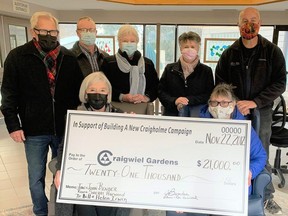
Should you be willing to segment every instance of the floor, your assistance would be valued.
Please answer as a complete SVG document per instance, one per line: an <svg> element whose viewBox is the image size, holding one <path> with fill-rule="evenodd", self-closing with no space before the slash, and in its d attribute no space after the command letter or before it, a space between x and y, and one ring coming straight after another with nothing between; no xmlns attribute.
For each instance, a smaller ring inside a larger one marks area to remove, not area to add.
<svg viewBox="0 0 288 216"><path fill-rule="evenodd" d="M4 123L3 124L3 119L0 119L0 213L8 209L16 208L24 206L31 205L31 201L28 183L27 165L25 156L24 147L23 143L15 143L9 136ZM46 178L46 188L45 188L47 196L49 197L50 185L52 181L52 175L48 170Z"/></svg>
<svg viewBox="0 0 288 216"><path fill-rule="evenodd" d="M8 134L4 123L0 115L0 215L6 215L5 213L8 209L17 208L23 206L31 205L31 201L28 184L27 167L24 150L23 144L16 143L10 138ZM275 196L275 200L282 206L283 210L283 215L288 216L288 206L287 202L288 198L288 177L285 187L280 190L277 185L279 181L277 177L273 174L273 182L275 186L276 191ZM46 193L48 197L51 181L52 183L52 175L48 170L46 178ZM271 147L271 155L274 159L275 152L275 148ZM283 162L288 162L288 156L283 156ZM281 154L284 155L285 152ZM286 178L288 175L286 173Z"/></svg>

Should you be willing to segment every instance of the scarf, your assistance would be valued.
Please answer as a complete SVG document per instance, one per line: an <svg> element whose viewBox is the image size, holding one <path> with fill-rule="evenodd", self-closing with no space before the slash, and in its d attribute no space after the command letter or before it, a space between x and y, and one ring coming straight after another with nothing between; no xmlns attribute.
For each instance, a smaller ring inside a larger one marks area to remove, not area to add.
<svg viewBox="0 0 288 216"><path fill-rule="evenodd" d="M38 42L34 39L33 40L34 44L37 49L38 50L43 61L46 67L47 74L50 90L52 97L54 97L55 89L55 80L57 69L56 71L57 62L57 58L59 54L60 50L60 45L58 45L55 49L48 52L49 53L44 52Z"/></svg>
<svg viewBox="0 0 288 216"><path fill-rule="evenodd" d="M179 59L180 61L184 76L185 79L193 72L199 61L199 56L197 56L193 62L189 63L185 62L182 55L181 55Z"/></svg>
<svg viewBox="0 0 288 216"><path fill-rule="evenodd" d="M124 73L131 73L129 74L130 76L129 80L130 82L130 91L129 93L133 95L138 94L144 95L145 90L146 86L146 79L144 74L145 72L145 67L144 58L141 56L138 62L138 65L133 65L135 66L130 65L130 64L127 59L122 56L118 53L115 54L116 58L117 64L120 70Z"/></svg>

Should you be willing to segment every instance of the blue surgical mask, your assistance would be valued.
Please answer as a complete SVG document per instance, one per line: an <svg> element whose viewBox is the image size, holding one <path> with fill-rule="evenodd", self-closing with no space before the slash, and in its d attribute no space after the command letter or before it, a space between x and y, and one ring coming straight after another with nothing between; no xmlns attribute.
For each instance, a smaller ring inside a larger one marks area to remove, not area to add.
<svg viewBox="0 0 288 216"><path fill-rule="evenodd" d="M133 42L132 43L122 42L122 48L121 50L122 52L126 52L128 56L128 57L132 57L137 49L137 43Z"/></svg>
<svg viewBox="0 0 288 216"><path fill-rule="evenodd" d="M88 46L95 44L96 36L95 32L82 32L81 35L80 41L84 44Z"/></svg>

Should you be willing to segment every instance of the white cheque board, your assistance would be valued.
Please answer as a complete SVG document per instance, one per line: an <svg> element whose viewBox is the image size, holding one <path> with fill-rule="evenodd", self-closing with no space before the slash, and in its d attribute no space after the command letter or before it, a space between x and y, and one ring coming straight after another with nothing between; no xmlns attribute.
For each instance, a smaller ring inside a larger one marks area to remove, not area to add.
<svg viewBox="0 0 288 216"><path fill-rule="evenodd" d="M248 201L248 180L250 140L251 126L250 121L238 120L222 120L194 118L134 115L130 114L104 113L81 111L68 111L61 175L61 184L58 193L57 202L93 205L126 207L147 209L174 210L225 215L247 215Z"/></svg>

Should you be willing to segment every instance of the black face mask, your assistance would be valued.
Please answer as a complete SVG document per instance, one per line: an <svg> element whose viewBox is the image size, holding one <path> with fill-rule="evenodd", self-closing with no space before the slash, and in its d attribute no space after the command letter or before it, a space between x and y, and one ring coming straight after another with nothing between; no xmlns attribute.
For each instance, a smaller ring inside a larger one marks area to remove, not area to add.
<svg viewBox="0 0 288 216"><path fill-rule="evenodd" d="M41 47L43 50L43 51L47 52L52 50L56 48L58 44L57 37L49 35L44 36L39 34L38 35L38 42Z"/></svg>
<svg viewBox="0 0 288 216"><path fill-rule="evenodd" d="M94 93L87 93L87 103L94 109L98 110L102 108L107 105L108 95L104 94Z"/></svg>

